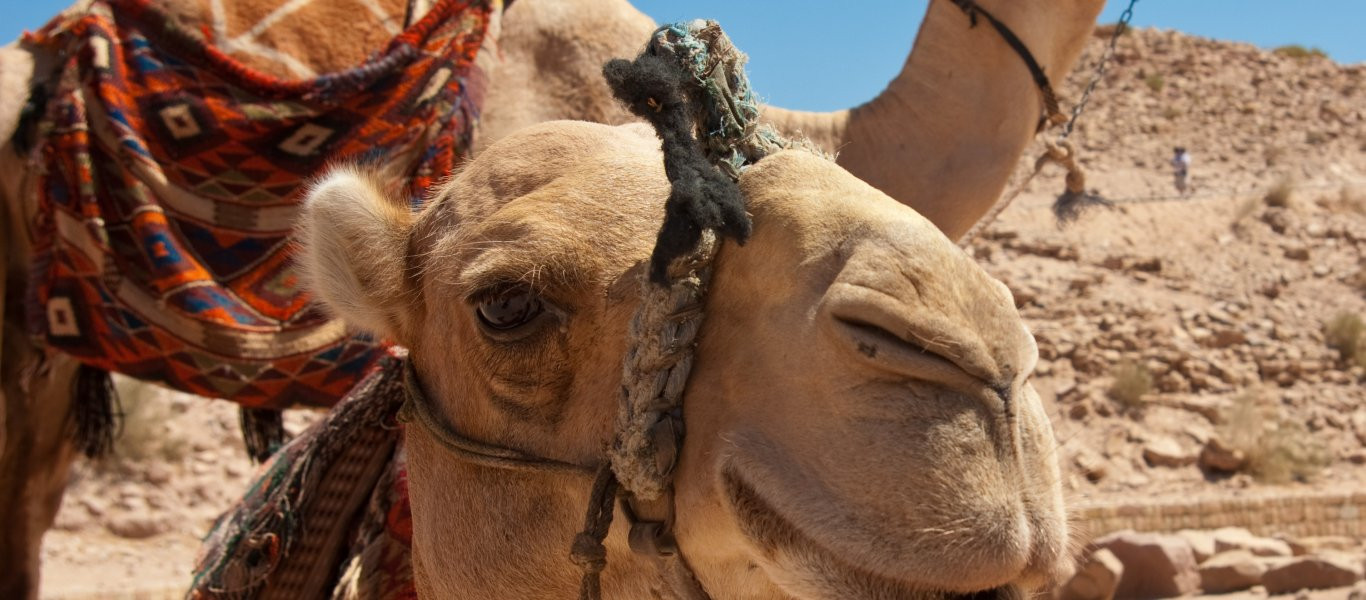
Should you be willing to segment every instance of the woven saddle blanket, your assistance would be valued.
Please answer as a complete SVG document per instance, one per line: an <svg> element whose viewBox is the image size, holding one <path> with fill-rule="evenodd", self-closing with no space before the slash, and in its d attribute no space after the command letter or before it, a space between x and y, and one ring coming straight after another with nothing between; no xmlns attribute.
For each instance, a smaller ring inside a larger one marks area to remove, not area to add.
<svg viewBox="0 0 1366 600"><path fill-rule="evenodd" d="M224 513L204 540L187 597L192 600L255 598L400 600L416 598L411 559L412 522L406 482L406 464L396 415L405 398L403 359L397 354L380 358L377 368L317 423L272 455L236 506Z"/></svg>
<svg viewBox="0 0 1366 600"><path fill-rule="evenodd" d="M29 333L49 346L95 367L161 383L185 392L231 399L252 408L279 408L299 404L331 406L373 368L385 351L382 343L350 332L317 309L301 289L292 256L292 226L307 181L331 163L380 161L406 178L413 205L466 154L487 83L475 60L498 0L443 0L361 66L307 80L281 80L245 67L155 9L148 0L96 0L87 11L62 16L26 39L61 57L30 160L36 171L37 214L29 226L35 252L26 304Z"/></svg>

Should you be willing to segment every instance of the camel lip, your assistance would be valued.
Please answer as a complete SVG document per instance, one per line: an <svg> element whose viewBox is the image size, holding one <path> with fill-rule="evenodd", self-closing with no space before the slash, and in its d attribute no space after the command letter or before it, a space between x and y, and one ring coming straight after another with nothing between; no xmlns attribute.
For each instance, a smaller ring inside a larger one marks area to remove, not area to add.
<svg viewBox="0 0 1366 600"><path fill-rule="evenodd" d="M893 578L850 563L803 532L779 512L743 478L733 464L722 468L720 475L724 495L743 532L771 562L778 552L796 550L819 557L825 567L822 571L839 571L839 576L811 573L807 576L827 576L838 587L850 587L849 591L867 588L881 591L876 597L886 597L886 590L896 590L895 598L909 600L1021 600L1027 596L1020 585L1012 583L975 591L956 591L918 585L914 582ZM839 593L828 598L855 598L866 597L861 594ZM862 585L848 585L852 579Z"/></svg>

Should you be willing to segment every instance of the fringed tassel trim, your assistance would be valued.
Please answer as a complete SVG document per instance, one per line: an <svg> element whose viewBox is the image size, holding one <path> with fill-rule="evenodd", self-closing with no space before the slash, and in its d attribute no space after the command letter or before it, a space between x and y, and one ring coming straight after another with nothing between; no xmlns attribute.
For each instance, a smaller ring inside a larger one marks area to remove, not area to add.
<svg viewBox="0 0 1366 600"><path fill-rule="evenodd" d="M240 411L240 424L246 450L253 461L263 463L288 441L288 436L284 428L282 412L278 410L242 407Z"/></svg>
<svg viewBox="0 0 1366 600"><path fill-rule="evenodd" d="M88 365L81 365L77 371L73 387L72 418L73 422L72 437L79 448L88 458L100 458L112 450L114 440L120 430L123 415L118 396L108 372Z"/></svg>

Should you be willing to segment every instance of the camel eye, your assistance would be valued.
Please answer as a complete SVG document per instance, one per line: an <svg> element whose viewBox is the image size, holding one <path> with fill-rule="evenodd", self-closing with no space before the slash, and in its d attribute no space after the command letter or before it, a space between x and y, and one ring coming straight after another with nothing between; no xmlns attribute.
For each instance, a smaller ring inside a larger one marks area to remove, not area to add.
<svg viewBox="0 0 1366 600"><path fill-rule="evenodd" d="M529 291L519 291L491 298L479 303L476 308L476 314L483 325L494 331L505 332L513 330L529 323L544 312L545 308L541 300Z"/></svg>

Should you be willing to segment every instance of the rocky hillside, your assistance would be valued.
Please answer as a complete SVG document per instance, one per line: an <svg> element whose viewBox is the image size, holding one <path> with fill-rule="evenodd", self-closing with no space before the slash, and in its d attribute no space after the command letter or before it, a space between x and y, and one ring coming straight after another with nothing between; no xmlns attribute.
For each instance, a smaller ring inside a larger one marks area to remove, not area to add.
<svg viewBox="0 0 1366 600"><path fill-rule="evenodd" d="M1039 177L969 248L1011 287L1040 344L1038 382L1056 402L1056 422L1074 491L1085 496L1137 489L1178 493L1186 487L1361 481L1366 460L1366 340L1361 323L1366 311L1366 67L1337 65L1330 60L1152 30L1135 30L1121 37L1112 65L1076 130L1091 186L1118 203L1114 209L1094 211L1060 230L1046 209L1059 178ZM1186 146L1195 157L1192 194L1176 195L1167 162L1175 145ZM1066 85L1070 93L1082 89L1105 42L1099 33Z"/></svg>
<svg viewBox="0 0 1366 600"><path fill-rule="evenodd" d="M1344 66L1295 46L1269 52L1249 44L1216 41L1175 32L1138 29L1120 36L1112 64L1077 127L1076 139L1087 156L1086 165L1114 182L1114 196L1168 195L1173 191L1166 174L1173 146L1186 146L1194 157L1192 180L1202 194L1255 191L1283 178L1313 185L1366 177L1366 64ZM1067 81L1064 93L1075 99L1093 74L1093 68L1109 37L1109 28L1101 28ZM1128 172L1152 177L1114 178Z"/></svg>
<svg viewBox="0 0 1366 600"><path fill-rule="evenodd" d="M1062 185L1060 172L1042 174L968 249L992 272L1008 284L1038 340L1041 357L1035 382L1053 414L1070 495L1079 500L1194 493L1241 493L1244 488L1366 486L1366 342L1361 321L1366 313L1366 69L1168 32L1139 29L1121 37L1114 62L1074 134L1092 187L1120 202L1115 209L1093 211L1059 230L1046 206ZM117 465L82 465L45 549L48 596L98 595L112 585L175 584L190 568L198 535L248 476L231 406L189 411L183 399L153 394L147 401L150 426L173 441L135 441ZM1168 160L1176 145L1188 147L1194 158L1192 195L1174 200ZM1060 91L1073 100L1084 86L1105 41L1097 36ZM1037 147L1022 161L1032 164Z"/></svg>

